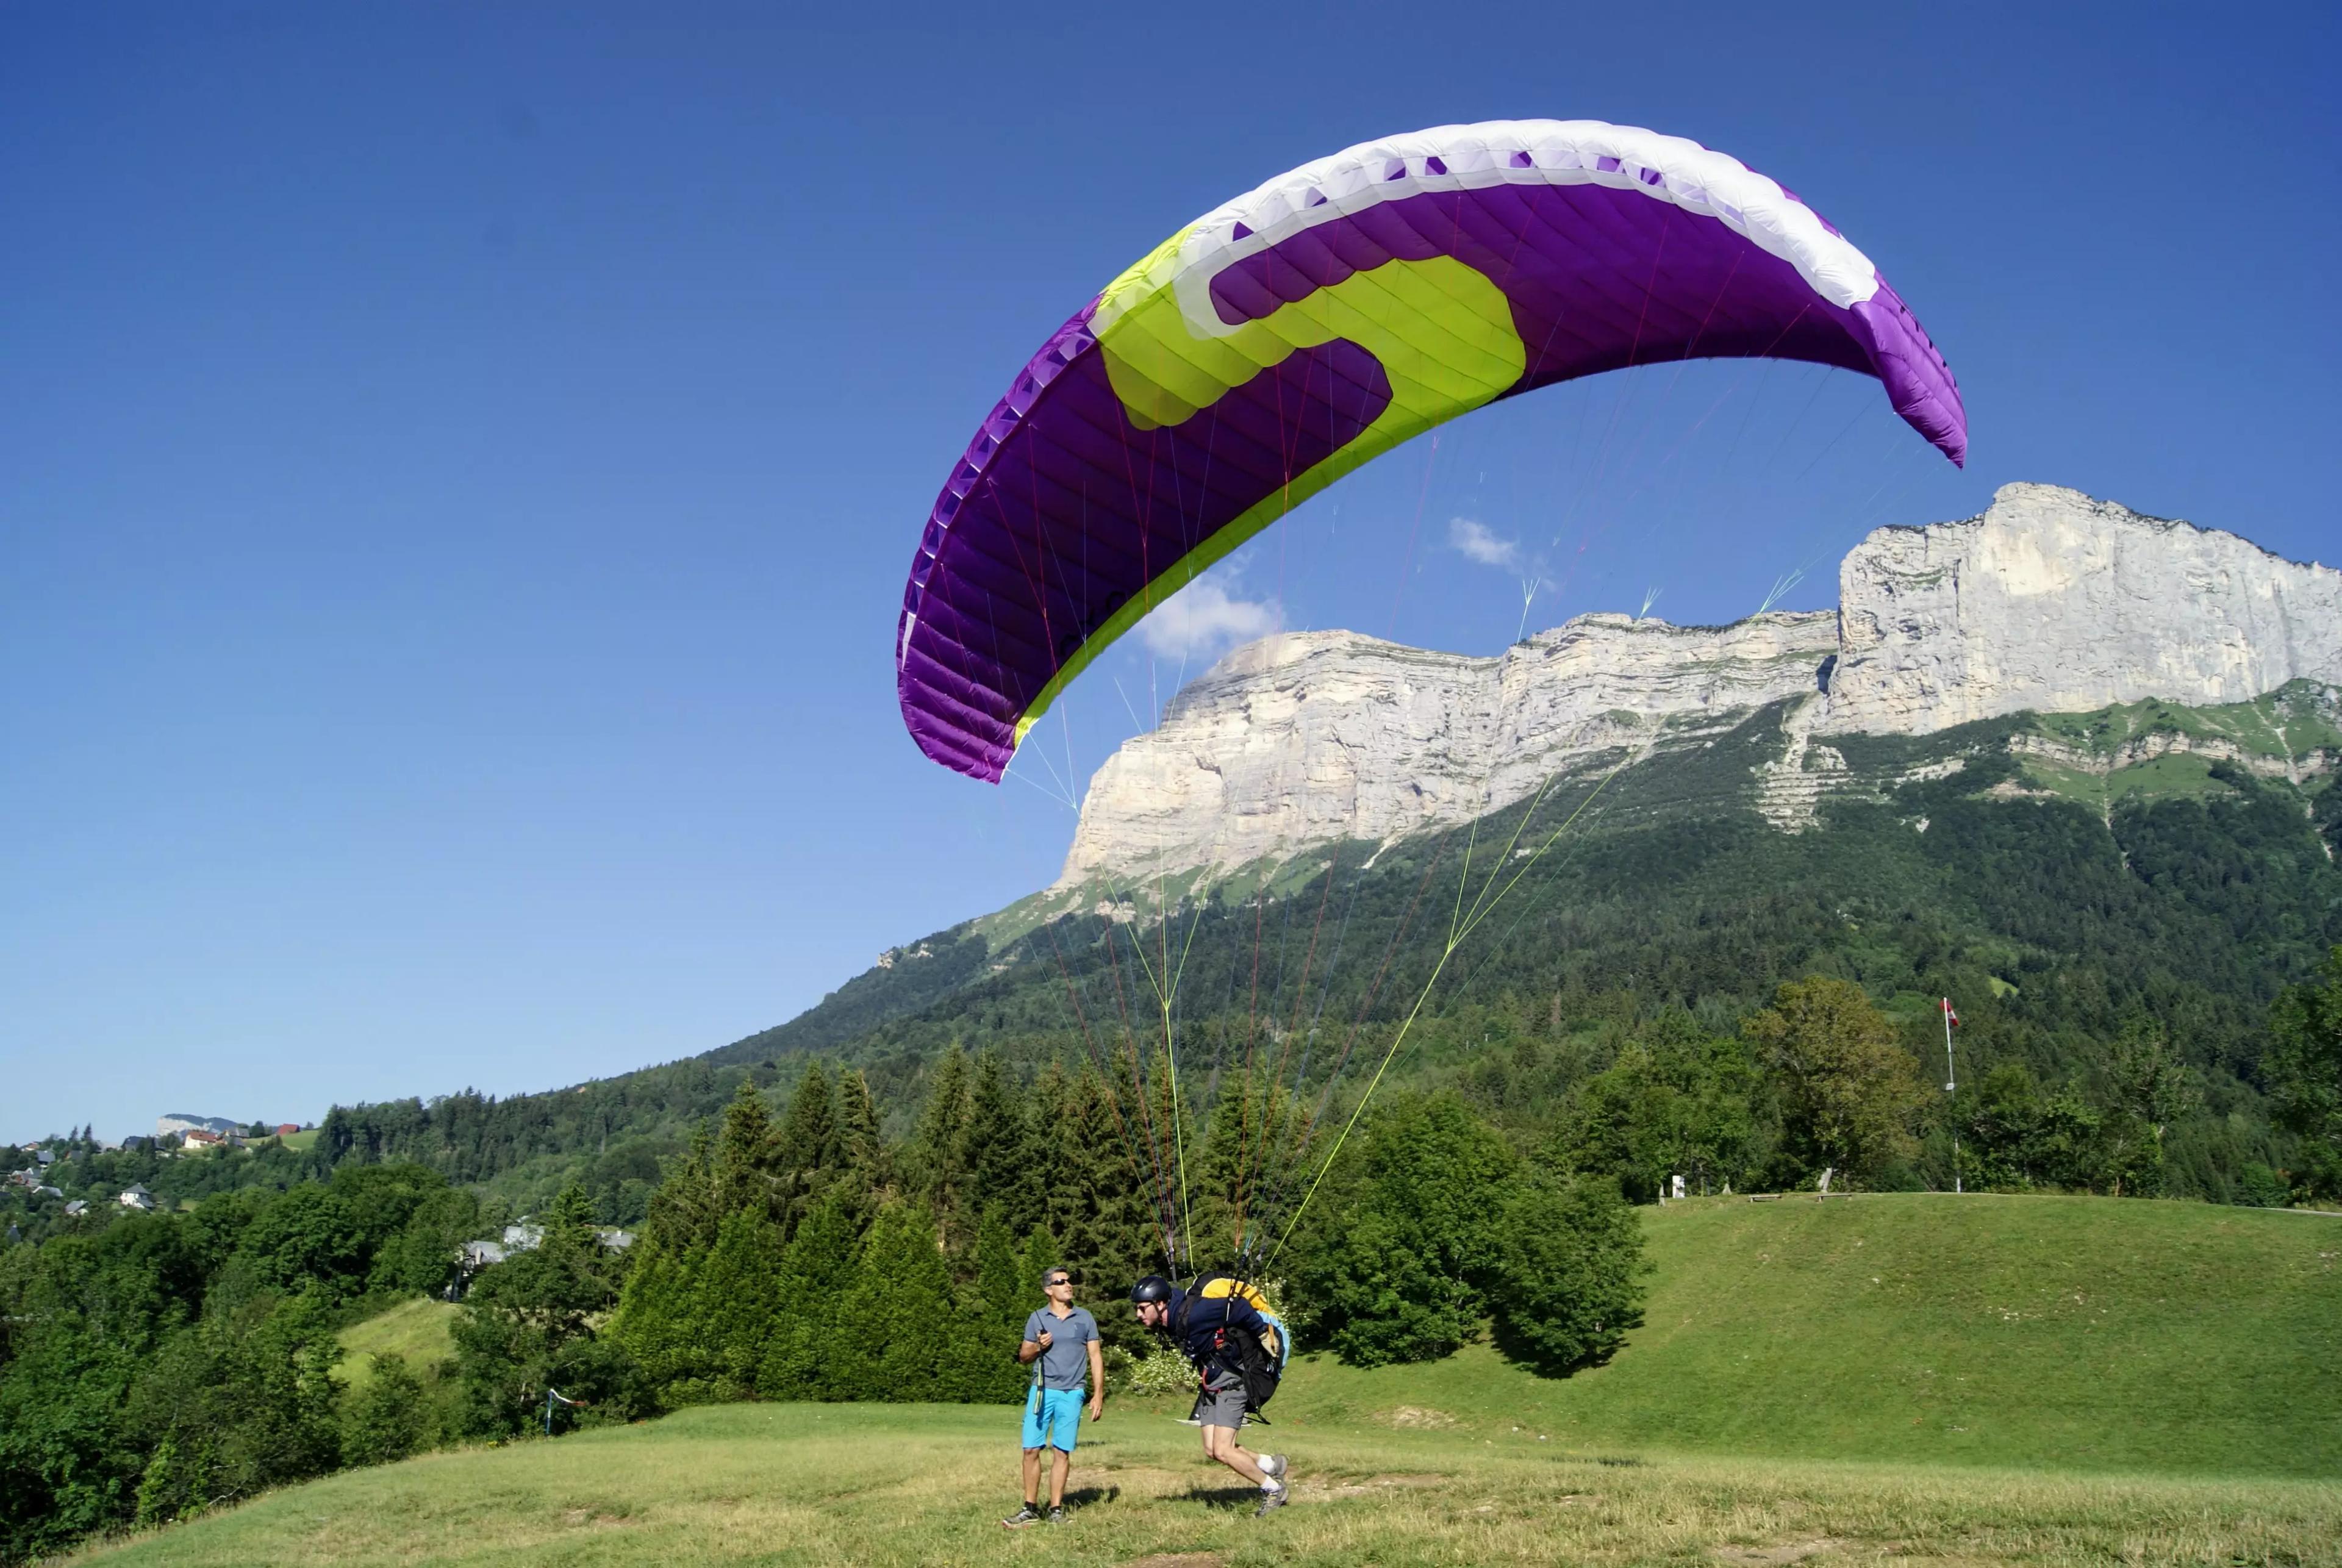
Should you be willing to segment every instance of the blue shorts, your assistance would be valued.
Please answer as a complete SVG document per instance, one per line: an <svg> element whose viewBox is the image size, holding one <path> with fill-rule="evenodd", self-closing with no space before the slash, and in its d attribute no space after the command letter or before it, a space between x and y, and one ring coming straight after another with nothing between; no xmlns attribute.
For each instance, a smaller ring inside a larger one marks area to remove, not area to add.
<svg viewBox="0 0 2342 1568"><path fill-rule="evenodd" d="M1028 1393L1023 1426L1023 1446L1028 1450L1049 1446L1068 1453L1074 1452L1086 1394L1083 1389L1055 1390L1036 1386Z"/></svg>

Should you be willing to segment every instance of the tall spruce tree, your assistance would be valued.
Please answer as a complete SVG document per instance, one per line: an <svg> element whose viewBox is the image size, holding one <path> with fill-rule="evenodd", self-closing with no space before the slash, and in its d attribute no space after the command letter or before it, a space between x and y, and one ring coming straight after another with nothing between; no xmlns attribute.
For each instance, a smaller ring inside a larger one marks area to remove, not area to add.
<svg viewBox="0 0 2342 1568"><path fill-rule="evenodd" d="M914 1190L932 1204L950 1234L964 1207L969 1185L968 1141L973 1088L968 1058L956 1041L938 1061L930 1079L927 1102L915 1132L908 1155Z"/></svg>
<svg viewBox="0 0 2342 1568"><path fill-rule="evenodd" d="M661 1183L650 1198L641 1233L642 1243L675 1258L712 1246L722 1213L716 1197L713 1173L713 1141L704 1124L693 1131L686 1152L670 1164Z"/></svg>
<svg viewBox="0 0 2342 1568"><path fill-rule="evenodd" d="M1003 1195L991 1184L999 1177L986 1178L983 1187L988 1203L997 1198L1002 1216L1018 1236L1046 1221L1051 1209L1062 1201L1058 1190L1069 1178L1070 1083L1062 1065L1054 1057L1044 1065L1024 1094L1019 1144L1015 1156L1014 1193Z"/></svg>
<svg viewBox="0 0 2342 1568"><path fill-rule="evenodd" d="M841 1167L839 1130L827 1072L818 1061L808 1062L793 1093L777 1133L784 1241L817 1204Z"/></svg>
<svg viewBox="0 0 2342 1568"><path fill-rule="evenodd" d="M607 1326L607 1336L630 1353L663 1403L690 1403L676 1396L676 1389L711 1387L722 1373L713 1349L697 1332L702 1317L702 1274L710 1249L686 1244L678 1246L647 1233L635 1245L635 1257L616 1310Z"/></svg>
<svg viewBox="0 0 2342 1568"><path fill-rule="evenodd" d="M976 1291L993 1327L1003 1333L1019 1330L1030 1309L1029 1302L1034 1293L1024 1286L1022 1265L1014 1236L996 1211L988 1212L980 1228L976 1246Z"/></svg>
<svg viewBox="0 0 2342 1568"><path fill-rule="evenodd" d="M760 1207L750 1206L727 1216L701 1271L695 1323L689 1325L716 1370L719 1386L709 1391L714 1397L736 1399L757 1392L758 1375L776 1329L785 1256L779 1229Z"/></svg>
<svg viewBox="0 0 2342 1568"><path fill-rule="evenodd" d="M882 1207L865 1238L857 1276L845 1305L844 1319L854 1332L835 1336L835 1363L843 1384L862 1398L898 1403L947 1398L956 1377L959 1347L954 1293L930 1215L923 1205L896 1202Z"/></svg>
<svg viewBox="0 0 2342 1568"><path fill-rule="evenodd" d="M1012 1233L996 1211L987 1213L980 1227L976 1248L977 1268L966 1317L966 1397L981 1401L1016 1399L1026 1386L1029 1371L1014 1358L1033 1292L1024 1287L1018 1254Z"/></svg>
<svg viewBox="0 0 2342 1568"><path fill-rule="evenodd" d="M877 1106L865 1075L858 1070L842 1071L837 1084L836 1132L839 1168L836 1186L865 1217L871 1214L893 1183L892 1161L881 1134Z"/></svg>
<svg viewBox="0 0 2342 1568"><path fill-rule="evenodd" d="M1166 1213L1150 1168L1132 1150L1130 1134L1136 1134L1110 1084L1086 1071L1075 1082L1066 1102L1064 1164L1066 1181L1052 1186L1052 1206L1043 1218L1063 1244L1061 1263L1074 1268L1099 1297L1119 1297L1137 1277L1166 1268L1161 1218ZM1134 1323L1117 1314L1100 1318L1102 1333L1119 1343L1141 1337Z"/></svg>
<svg viewBox="0 0 2342 1568"><path fill-rule="evenodd" d="M760 1393L775 1399L838 1399L866 1397L866 1392L848 1380L842 1366L841 1322L859 1278L857 1210L849 1195L835 1192L801 1222L783 1257L776 1295L774 1323L757 1380Z"/></svg>
<svg viewBox="0 0 2342 1568"><path fill-rule="evenodd" d="M726 1216L753 1207L777 1223L782 1206L778 1176L778 1150L769 1110L753 1079L744 1079L725 1112L716 1144L713 1169L714 1197L720 1213Z"/></svg>
<svg viewBox="0 0 2342 1568"><path fill-rule="evenodd" d="M1012 1231L1030 1226L1039 1202L1034 1188L1046 1177L1026 1163L1030 1152L1026 1100L996 1049L986 1049L976 1058L964 1154L970 1181L970 1207L978 1212L963 1222L971 1224L996 1209Z"/></svg>
<svg viewBox="0 0 2342 1568"><path fill-rule="evenodd" d="M1207 1130L1190 1164L1195 1233L1193 1243L1198 1263L1206 1266L1236 1266L1249 1246L1256 1248L1263 1222L1260 1188L1283 1124L1286 1097L1274 1088L1239 1073L1224 1077L1209 1113Z"/></svg>

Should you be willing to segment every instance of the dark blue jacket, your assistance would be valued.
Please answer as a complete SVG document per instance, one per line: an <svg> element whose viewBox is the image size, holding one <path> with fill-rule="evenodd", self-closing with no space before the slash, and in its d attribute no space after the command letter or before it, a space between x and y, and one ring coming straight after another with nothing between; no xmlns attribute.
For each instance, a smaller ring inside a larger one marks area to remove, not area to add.
<svg viewBox="0 0 2342 1568"><path fill-rule="evenodd" d="M1167 1301L1170 1331L1178 1347L1199 1370L1206 1371L1225 1363L1220 1342L1221 1330L1227 1329L1258 1333L1270 1325L1266 1318L1247 1302L1236 1296L1191 1299L1186 1291L1174 1286Z"/></svg>

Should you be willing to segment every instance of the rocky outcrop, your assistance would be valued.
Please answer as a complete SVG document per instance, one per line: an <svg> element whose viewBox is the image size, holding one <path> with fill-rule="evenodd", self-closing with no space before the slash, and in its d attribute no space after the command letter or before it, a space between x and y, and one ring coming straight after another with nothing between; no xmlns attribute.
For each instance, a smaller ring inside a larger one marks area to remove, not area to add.
<svg viewBox="0 0 2342 1568"><path fill-rule="evenodd" d="M1489 659L1428 652L1343 631L1282 634L1237 649L1176 697L1156 730L1127 742L1093 777L1059 886L1142 874L1239 865L1342 838L1383 842L1472 818L1527 797L1550 777L1656 750L1698 747L1769 704L1783 703L1781 754L1754 770L1748 803L1785 831L1804 829L1846 765L1827 736L1854 733L1919 734L2018 711L2081 712L2155 696L2199 706L2247 701L2298 678L2342 684L2342 572L2284 561L2234 535L2149 517L2059 487L2013 484L1977 519L1872 533L1842 564L1840 612L1763 614L1725 628L1688 628L1615 614L1583 615Z"/></svg>
<svg viewBox="0 0 2342 1568"><path fill-rule="evenodd" d="M1877 530L1845 559L1840 574L1842 648L1829 684L1828 730L1919 734L2020 711L2079 712L2156 696L2197 706L2247 701L2297 678L2342 681L2342 571L2287 562L2234 534L2148 516L2059 487L2018 483L2002 487L1987 514L1963 522Z"/></svg>
<svg viewBox="0 0 2342 1568"><path fill-rule="evenodd" d="M1763 614L1725 628L1686 628L1611 614L1581 616L1488 659L1425 651L1343 631L1281 634L1236 650L1176 696L1156 731L1127 742L1093 778L1060 886L1098 874L1235 865L1338 838L1385 840L1482 814L1527 796L1553 774L1660 743L1686 745L1735 724L1755 706L1817 691L1820 665L1837 644L1834 615L1823 612Z"/></svg>

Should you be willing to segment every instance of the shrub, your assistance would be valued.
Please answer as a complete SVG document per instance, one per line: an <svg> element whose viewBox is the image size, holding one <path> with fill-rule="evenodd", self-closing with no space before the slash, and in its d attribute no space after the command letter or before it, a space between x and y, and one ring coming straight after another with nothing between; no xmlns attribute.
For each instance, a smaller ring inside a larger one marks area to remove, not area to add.
<svg viewBox="0 0 2342 1568"><path fill-rule="evenodd" d="M344 1415L341 1447L344 1463L357 1465L388 1463L405 1458L427 1446L433 1437L434 1415L422 1384L400 1356L378 1353L371 1358L371 1381L349 1397Z"/></svg>

